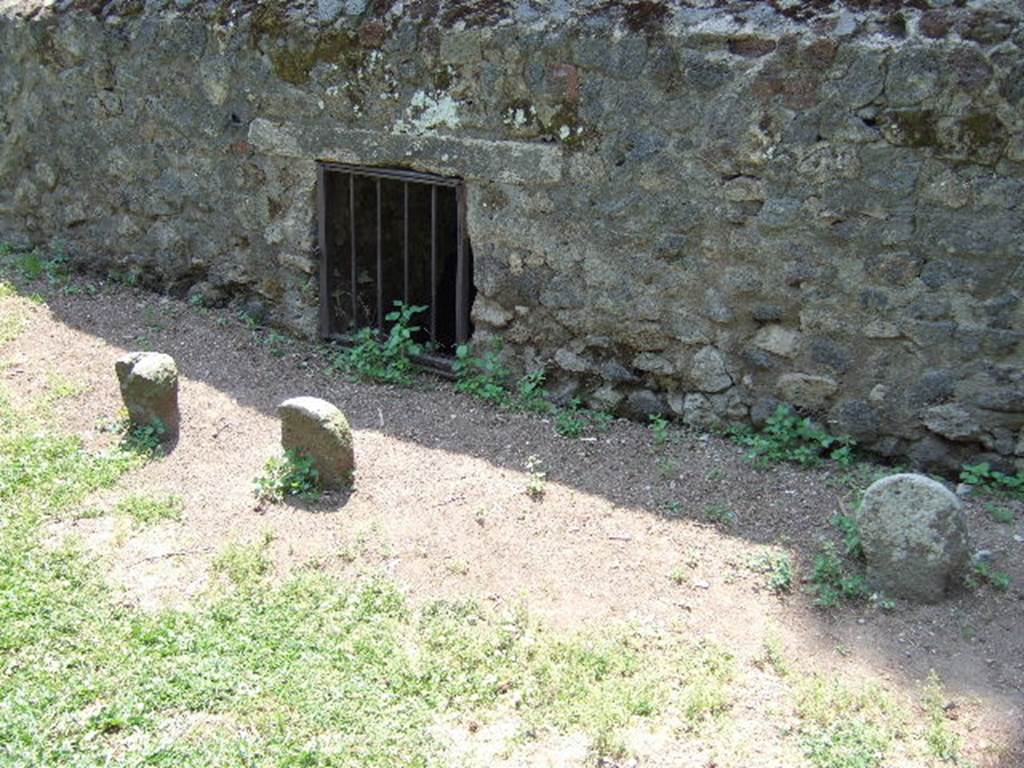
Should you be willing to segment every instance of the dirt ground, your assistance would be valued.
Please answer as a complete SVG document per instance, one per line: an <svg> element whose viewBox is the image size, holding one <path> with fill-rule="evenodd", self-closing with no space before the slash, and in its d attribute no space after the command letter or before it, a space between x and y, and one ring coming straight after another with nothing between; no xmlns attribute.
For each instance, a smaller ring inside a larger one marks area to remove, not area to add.
<svg viewBox="0 0 1024 768"><path fill-rule="evenodd" d="M89 501L102 507L133 491L176 494L184 500L183 520L135 530L110 516L64 522L55 533L76 535L109 563L112 582L124 591L125 601L147 609L187 605L207 587L211 558L228 543L272 535L270 548L279 577L304 566L351 574L386 572L415 602L440 597L469 597L499 605L524 601L532 613L561 628L596 626L616 620L678 625L752 658L769 635L777 636L804 669L882 678L897 689L912 691L935 669L958 704L969 756L980 766L1019 768L1024 764L1024 512L1020 503L1015 525L995 524L979 499L967 501L972 547L990 549L1015 583L1008 591L964 591L933 607L900 603L890 612L869 604L822 611L803 588L780 598L748 564L769 545L789 551L804 575L823 538L836 537L829 520L851 500L835 473L782 466L759 470L745 460L741 449L718 437L675 431L669 445L657 450L645 426L619 421L607 432L580 441L559 437L548 419L493 409L427 376L409 389L348 382L326 371L324 347L290 339L269 341L223 311L204 311L171 299L122 287L103 287L96 296L55 293L30 314L28 329L6 348L1 376L15 396L27 400L62 386L70 394L55 403L59 424L99 447L116 439L102 427L118 414L120 400L112 363L124 351L145 348L171 353L181 369L182 431L174 452L137 472L108 496ZM275 407L298 394L323 397L340 406L354 426L358 466L355 492L315 503L257 507L251 483L279 447ZM528 497L526 462L535 455L547 477L543 499ZM737 516L727 529L705 521L705 509L722 504Z"/></svg>

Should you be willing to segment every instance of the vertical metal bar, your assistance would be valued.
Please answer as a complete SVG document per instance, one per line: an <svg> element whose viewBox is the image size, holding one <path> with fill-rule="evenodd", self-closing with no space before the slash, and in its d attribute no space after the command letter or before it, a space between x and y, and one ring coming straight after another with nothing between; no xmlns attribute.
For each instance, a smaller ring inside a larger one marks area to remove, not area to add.
<svg viewBox="0 0 1024 768"><path fill-rule="evenodd" d="M382 218L382 200L381 179L378 175L376 179L376 270L377 276L376 283L377 325L378 329L383 330L384 321L383 292Z"/></svg>
<svg viewBox="0 0 1024 768"><path fill-rule="evenodd" d="M409 184L406 180L403 184L404 199L403 204L403 302L408 305L409 301Z"/></svg>
<svg viewBox="0 0 1024 768"><path fill-rule="evenodd" d="M328 272L329 267L327 239L326 186L326 174L323 164L317 163L317 183L316 196L318 231L319 283L319 328L321 337L325 338L329 336L331 332Z"/></svg>
<svg viewBox="0 0 1024 768"><path fill-rule="evenodd" d="M430 282L431 288L430 319L430 340L436 343L437 325L437 266L436 261L437 253L437 185L431 185L431 245Z"/></svg>
<svg viewBox="0 0 1024 768"><path fill-rule="evenodd" d="M463 344L468 340L469 330L469 300L467 264L465 249L465 187L460 184L455 188L456 198L456 246L457 252L456 275L456 299L455 303L456 321L456 344Z"/></svg>
<svg viewBox="0 0 1024 768"><path fill-rule="evenodd" d="M355 174L349 173L349 230L351 255L350 278L352 313L351 320L351 330L355 331L358 326L357 274L357 257L355 217Z"/></svg>

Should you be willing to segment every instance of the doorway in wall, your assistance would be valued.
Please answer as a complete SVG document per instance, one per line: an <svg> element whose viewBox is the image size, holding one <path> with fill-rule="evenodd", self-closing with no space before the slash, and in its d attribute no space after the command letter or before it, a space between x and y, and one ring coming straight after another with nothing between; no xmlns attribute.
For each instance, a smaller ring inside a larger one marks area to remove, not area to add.
<svg viewBox="0 0 1024 768"><path fill-rule="evenodd" d="M386 318L396 301L428 308L415 319L421 327L418 339L432 355L451 356L456 347L471 336L470 309L473 297L472 258L465 227L465 189L462 180L406 170L366 167L321 161L318 165L318 213L320 264L320 329L325 338L343 338L367 326L386 334L390 325Z"/></svg>

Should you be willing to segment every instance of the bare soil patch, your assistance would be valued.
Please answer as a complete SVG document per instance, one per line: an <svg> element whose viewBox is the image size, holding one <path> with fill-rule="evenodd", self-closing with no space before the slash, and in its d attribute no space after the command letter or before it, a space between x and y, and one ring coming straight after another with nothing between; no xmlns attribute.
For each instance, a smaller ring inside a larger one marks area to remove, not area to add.
<svg viewBox="0 0 1024 768"><path fill-rule="evenodd" d="M851 500L836 471L806 471L783 465L759 470L744 459L743 450L718 437L675 432L670 444L658 449L643 425L617 421L607 433L588 440L562 439L542 417L500 411L457 393L447 384L424 376L410 389L349 382L326 370L325 347L290 339L270 342L225 312L206 312L171 299L122 287L103 287L96 295L53 293L28 319L28 329L6 348L2 375L16 396L28 399L63 388L53 407L60 425L100 447L117 438L103 428L121 407L113 363L123 351L150 348L174 355L181 372L181 438L172 453L135 473L113 493L89 502L104 509L128 493L177 494L185 502L182 520L139 529L107 516L66 521L55 526L55 535L76 535L105 560L126 601L145 608L184 607L206 588L212 558L228 544L270 536L275 573L282 577L298 568L319 568L351 575L386 572L416 601L465 597L500 605L522 602L553 625L571 629L621 621L681 626L696 638L708 637L748 659L759 655L767 636L777 636L804 668L854 677L879 676L911 696L934 669L956 701L970 757L979 765L1010 768L1024 763L1024 511L1019 503L1015 525L996 524L979 498L967 502L973 547L990 549L1015 583L1008 591L961 592L936 607L899 604L890 612L869 604L822 612L802 589L779 598L749 563L769 545L789 552L804 575L823 538L836 538L829 520ZM355 491L316 502L259 507L251 483L279 447L275 407L298 394L324 397L344 410L355 430L358 473ZM542 499L528 497L527 459L536 455L547 478ZM737 519L729 528L707 522L704 511L713 506L728 508Z"/></svg>

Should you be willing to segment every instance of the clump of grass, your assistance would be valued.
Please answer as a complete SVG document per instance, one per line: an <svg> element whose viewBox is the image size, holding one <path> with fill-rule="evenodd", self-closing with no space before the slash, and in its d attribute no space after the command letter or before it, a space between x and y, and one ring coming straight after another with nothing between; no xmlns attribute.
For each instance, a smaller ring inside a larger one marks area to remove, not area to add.
<svg viewBox="0 0 1024 768"><path fill-rule="evenodd" d="M763 575L768 588L777 593L787 593L791 591L794 578L794 568L790 557L786 552L768 551L760 554L753 558L750 565L755 572Z"/></svg>
<svg viewBox="0 0 1024 768"><path fill-rule="evenodd" d="M700 642L688 650L680 662L683 686L679 694L679 704L681 716L690 728L697 729L706 724L720 720L731 708L733 699L730 693L730 687L735 674L735 658L730 652L710 642Z"/></svg>
<svg viewBox="0 0 1024 768"><path fill-rule="evenodd" d="M273 539L271 534L265 532L259 540L249 543L231 542L213 559L213 570L223 575L233 584L240 587L255 584L269 573L272 565L267 553L268 548Z"/></svg>
<svg viewBox="0 0 1024 768"><path fill-rule="evenodd" d="M950 726L947 714L947 698L941 680L933 669L929 674L923 693L922 703L927 719L927 724L924 740L930 753L939 760L959 765L961 760L961 738Z"/></svg>
<svg viewBox="0 0 1024 768"><path fill-rule="evenodd" d="M876 686L868 686L862 689L851 689L836 680L817 676L810 676L800 681L797 688L797 709L802 721L799 732L805 756L814 768L881 768L884 764L889 750L899 731L903 716L884 690Z"/></svg>
<svg viewBox="0 0 1024 768"><path fill-rule="evenodd" d="M859 560L863 560L864 556L859 525L855 517L843 514L838 514L832 518L833 525L838 529L842 537L844 552L846 556Z"/></svg>
<svg viewBox="0 0 1024 768"><path fill-rule="evenodd" d="M811 581L813 590L816 595L815 605L825 608L831 608L843 601L853 601L866 599L871 592L863 575L849 570L842 561L834 543L826 542L813 561Z"/></svg>
<svg viewBox="0 0 1024 768"><path fill-rule="evenodd" d="M128 518L141 525L150 525L165 521L180 521L184 506L182 499L175 495L156 497L144 495L130 495L118 501L114 508L114 513Z"/></svg>
<svg viewBox="0 0 1024 768"><path fill-rule="evenodd" d="M668 442L669 436L669 422L664 416L656 414L649 415L649 425L652 435L653 441L656 447L664 446Z"/></svg>
<svg viewBox="0 0 1024 768"><path fill-rule="evenodd" d="M281 456L271 457L266 463L262 472L254 481L254 494L259 502L280 503L287 497L294 496L309 500L314 500L320 497L322 492L320 484L319 472L313 459L294 449L289 449Z"/></svg>
<svg viewBox="0 0 1024 768"><path fill-rule="evenodd" d="M716 503L706 507L704 511L704 518L710 522L725 528L730 528L737 522L737 515L728 506L723 503Z"/></svg>
<svg viewBox="0 0 1024 768"><path fill-rule="evenodd" d="M786 656L783 644L777 634L770 633L765 636L762 645L762 652L759 658L754 661L761 668L770 668L781 678L788 677L792 670L789 662Z"/></svg>
<svg viewBox="0 0 1024 768"><path fill-rule="evenodd" d="M998 523L1007 525L1013 523L1016 516L1013 510L1004 506L998 506L990 503L985 505L985 509L993 520Z"/></svg>

